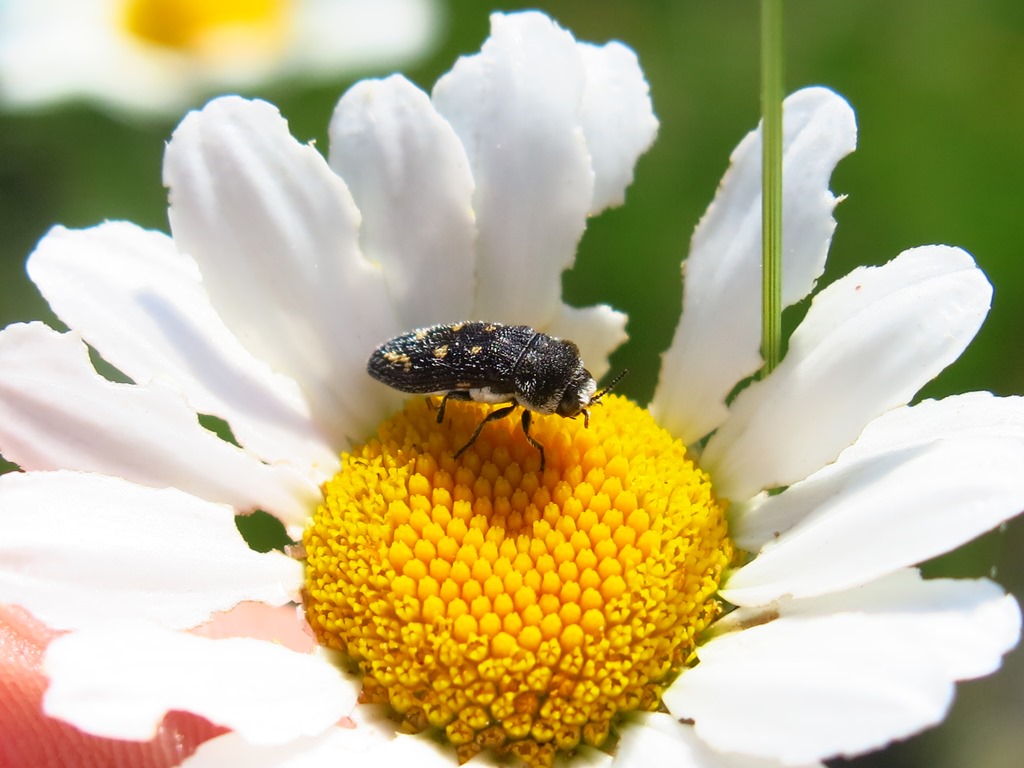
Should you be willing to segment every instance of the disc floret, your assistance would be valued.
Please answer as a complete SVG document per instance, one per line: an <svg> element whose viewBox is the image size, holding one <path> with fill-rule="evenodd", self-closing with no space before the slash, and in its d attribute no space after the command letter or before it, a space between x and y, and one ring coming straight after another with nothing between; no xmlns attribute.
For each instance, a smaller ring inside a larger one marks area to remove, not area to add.
<svg viewBox="0 0 1024 768"><path fill-rule="evenodd" d="M699 633L720 613L716 587L732 555L723 511L713 494L709 478L685 457L685 448L657 426L646 412L621 397L610 396L588 430L575 420L542 418L536 430L551 448L544 473L523 436L508 422L497 422L456 462L451 451L487 410L482 406L461 403L451 428L439 427L424 400L416 401L380 428L379 437L343 457L343 469L324 486L325 498L304 538L307 557L306 612L320 643L335 650L363 675L363 701L389 704L408 731L439 729L464 761L482 749L518 754L531 766L548 766L556 753L605 744L620 713L658 708L662 689L692 660Z"/></svg>

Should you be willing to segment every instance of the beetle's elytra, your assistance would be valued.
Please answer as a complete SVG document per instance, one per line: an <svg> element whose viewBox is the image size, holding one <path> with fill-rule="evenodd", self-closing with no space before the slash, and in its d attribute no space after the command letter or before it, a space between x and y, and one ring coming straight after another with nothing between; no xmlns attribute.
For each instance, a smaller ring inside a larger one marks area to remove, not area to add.
<svg viewBox="0 0 1024 768"><path fill-rule="evenodd" d="M372 377L397 390L410 393L443 396L436 422L442 423L448 400L458 400L510 404L488 414L480 423L467 443L455 453L456 459L473 444L487 423L508 416L519 406L523 407L522 426L526 439L540 452L542 472L545 465L544 447L530 435L532 412L573 418L583 413L585 426L589 425L589 406L597 402L625 373L620 374L609 387L596 394L596 382L584 366L574 342L553 337L526 326L512 326L480 321L470 321L422 328L396 336L378 347L369 358L367 370Z"/></svg>

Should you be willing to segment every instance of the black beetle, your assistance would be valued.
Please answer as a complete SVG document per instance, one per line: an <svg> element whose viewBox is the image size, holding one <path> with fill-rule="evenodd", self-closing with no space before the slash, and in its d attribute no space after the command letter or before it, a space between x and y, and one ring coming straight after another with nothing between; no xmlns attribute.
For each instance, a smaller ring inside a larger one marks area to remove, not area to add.
<svg viewBox="0 0 1024 768"><path fill-rule="evenodd" d="M541 471L545 465L544 447L529 434L532 413L573 417L583 413L585 426L589 426L589 407L600 400L627 372L620 373L607 388L596 394L596 382L584 366L575 343L550 336L527 326L510 326L492 322L469 321L451 324L440 324L404 333L380 345L369 358L366 371L376 380L403 392L443 396L436 422L442 423L448 400L511 404L487 415L480 423L467 443L454 454L457 459L475 442L486 423L509 415L519 406L523 406L522 427L526 438L541 454Z"/></svg>

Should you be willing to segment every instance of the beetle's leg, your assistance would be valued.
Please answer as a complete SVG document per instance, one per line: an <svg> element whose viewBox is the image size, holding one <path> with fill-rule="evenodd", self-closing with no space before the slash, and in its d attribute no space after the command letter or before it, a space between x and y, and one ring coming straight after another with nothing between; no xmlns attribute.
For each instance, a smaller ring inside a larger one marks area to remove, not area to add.
<svg viewBox="0 0 1024 768"><path fill-rule="evenodd" d="M527 441L540 452L541 461L540 462L540 471L543 472L545 467L545 454L543 445L533 438L529 433L532 420L532 413L528 410L524 410L522 417L522 427Z"/></svg>
<svg viewBox="0 0 1024 768"><path fill-rule="evenodd" d="M513 403L509 405L491 412L479 423L469 441L464 445L454 454L454 458L459 458L476 440L484 427L488 422L497 420L510 414L518 407L518 403ZM449 393L448 397L457 393ZM466 399L469 399L467 394Z"/></svg>
<svg viewBox="0 0 1024 768"><path fill-rule="evenodd" d="M447 401L451 399L463 401L470 401L471 399L469 392L462 390L454 390L445 394L441 402L436 419L436 423L440 424L443 422Z"/></svg>
<svg viewBox="0 0 1024 768"><path fill-rule="evenodd" d="M589 428L589 410L584 407L581 411L584 417L584 424L585 428Z"/></svg>

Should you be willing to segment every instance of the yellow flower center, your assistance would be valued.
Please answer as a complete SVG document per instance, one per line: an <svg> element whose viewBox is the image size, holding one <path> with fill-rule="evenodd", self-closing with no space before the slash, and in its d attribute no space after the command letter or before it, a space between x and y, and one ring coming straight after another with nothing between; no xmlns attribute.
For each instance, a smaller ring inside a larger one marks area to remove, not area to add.
<svg viewBox="0 0 1024 768"><path fill-rule="evenodd" d="M452 457L489 409L475 404L449 402L445 425L436 425L434 408L418 398L380 427L379 437L343 456L343 469L324 486L325 499L303 537L307 559L304 609L321 645L334 649L363 675L363 701L389 703L408 730L441 729L464 762L482 749L516 754L532 766L549 766L557 752L605 742L619 713L658 708L663 687L692 660L699 633L721 612L715 591L733 553L721 504L715 500L708 476L686 459L684 446L656 425L648 413L622 397L605 396L584 430L582 421L553 417L536 419L531 434L546 447L546 471L539 473L539 452L527 443L515 417L490 423L457 462Z"/></svg>
<svg viewBox="0 0 1024 768"><path fill-rule="evenodd" d="M279 47L289 14L289 0L123 0L123 22L129 33L140 40L167 48L195 54L228 56L243 50L262 50Z"/></svg>

